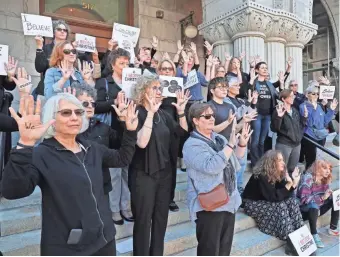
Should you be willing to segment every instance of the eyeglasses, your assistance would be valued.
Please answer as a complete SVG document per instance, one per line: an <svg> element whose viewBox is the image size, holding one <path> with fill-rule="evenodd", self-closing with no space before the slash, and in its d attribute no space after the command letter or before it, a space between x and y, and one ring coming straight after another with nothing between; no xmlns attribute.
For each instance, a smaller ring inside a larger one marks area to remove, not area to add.
<svg viewBox="0 0 340 257"><path fill-rule="evenodd" d="M82 106L86 108L90 106L91 104L91 107L95 108L96 106L96 102L94 102L84 101L83 103L82 101Z"/></svg>
<svg viewBox="0 0 340 257"><path fill-rule="evenodd" d="M73 113L78 117L84 116L83 115L85 111L82 109L77 109L73 110L69 109L64 109L56 112L61 114L61 116L66 117L70 117L72 114Z"/></svg>
<svg viewBox="0 0 340 257"><path fill-rule="evenodd" d="M161 87L153 86L152 89L154 91L158 91L163 92L163 87Z"/></svg>
<svg viewBox="0 0 340 257"><path fill-rule="evenodd" d="M212 116L214 118L215 118L215 114L204 114L206 115L202 115L198 117L203 117L207 120L210 120Z"/></svg>
<svg viewBox="0 0 340 257"><path fill-rule="evenodd" d="M314 92L310 92L312 93L308 93L314 96L317 95L319 95L319 93Z"/></svg>
<svg viewBox="0 0 340 257"><path fill-rule="evenodd" d="M65 55L69 55L70 53L75 54L77 53L77 50L75 49L64 49L63 52Z"/></svg>
<svg viewBox="0 0 340 257"><path fill-rule="evenodd" d="M173 71L174 70L173 67L163 67L162 66L161 71Z"/></svg>
<svg viewBox="0 0 340 257"><path fill-rule="evenodd" d="M68 30L66 29L60 28L56 28L56 31L61 32L69 33L68 32Z"/></svg>

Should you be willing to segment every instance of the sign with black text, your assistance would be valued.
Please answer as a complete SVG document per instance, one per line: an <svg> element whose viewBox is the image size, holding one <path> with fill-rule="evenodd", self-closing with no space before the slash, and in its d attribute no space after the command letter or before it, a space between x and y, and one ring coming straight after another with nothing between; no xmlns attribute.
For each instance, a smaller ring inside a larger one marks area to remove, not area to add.
<svg viewBox="0 0 340 257"><path fill-rule="evenodd" d="M132 98L132 91L134 88L136 84L137 80L141 75L142 74L142 70L138 68L124 68L122 74L122 89L125 93L125 96L130 99Z"/></svg>
<svg viewBox="0 0 340 257"><path fill-rule="evenodd" d="M335 86L320 86L319 98L321 99L325 99L327 100L332 99L334 98L335 90Z"/></svg>
<svg viewBox="0 0 340 257"><path fill-rule="evenodd" d="M130 63L134 63L135 56L134 47L132 42L128 40L120 40L122 41L118 41L119 48L120 48L124 49L130 53Z"/></svg>
<svg viewBox="0 0 340 257"><path fill-rule="evenodd" d="M96 38L94 37L82 34L78 34L78 32L75 36L75 40L77 44L77 48L76 49L80 51L89 52L95 52L96 48Z"/></svg>
<svg viewBox="0 0 340 257"><path fill-rule="evenodd" d="M333 205L334 211L339 211L340 209L340 189L337 190L332 193L333 203Z"/></svg>
<svg viewBox="0 0 340 257"><path fill-rule="evenodd" d="M125 25L117 23L114 23L113 27L112 38L117 41L118 41L118 43L122 42L123 40L127 40L132 42L133 46L133 48L136 47L140 33L140 29L138 28Z"/></svg>
<svg viewBox="0 0 340 257"><path fill-rule="evenodd" d="M191 87L195 85L199 82L196 70L194 69L188 73L187 77L187 81L185 85L184 84L184 89L186 89Z"/></svg>
<svg viewBox="0 0 340 257"><path fill-rule="evenodd" d="M42 16L38 15L27 14L21 13L24 35L35 36L40 35L40 36L53 38L53 28L52 21L51 17Z"/></svg>
<svg viewBox="0 0 340 257"><path fill-rule="evenodd" d="M304 226L293 232L294 233L289 234L289 238L290 238L299 256L308 256L315 252L317 249L317 247L311 234L307 226L305 224Z"/></svg>
<svg viewBox="0 0 340 257"><path fill-rule="evenodd" d="M7 75L7 73L5 69L5 63L8 63L8 52L9 50L8 45L0 45L0 75Z"/></svg>
<svg viewBox="0 0 340 257"><path fill-rule="evenodd" d="M162 90L163 88L162 95L162 96L167 97L176 97L176 93L175 92L179 90L183 91L183 78L175 77L163 76L159 76L161 84Z"/></svg>

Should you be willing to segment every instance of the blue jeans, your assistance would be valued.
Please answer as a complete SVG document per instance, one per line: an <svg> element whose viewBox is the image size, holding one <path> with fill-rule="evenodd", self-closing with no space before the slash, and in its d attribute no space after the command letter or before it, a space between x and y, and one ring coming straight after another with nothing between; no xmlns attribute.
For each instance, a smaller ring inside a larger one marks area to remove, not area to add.
<svg viewBox="0 0 340 257"><path fill-rule="evenodd" d="M237 188L243 187L243 175L246 169L247 165L247 150L246 148L244 157L240 160L239 161L241 167L238 172L237 170L236 176L237 178Z"/></svg>
<svg viewBox="0 0 340 257"><path fill-rule="evenodd" d="M271 120L271 115L262 115L258 114L257 119L254 121L252 123L253 132L251 140L251 150L250 148L251 164L253 168L259 159L263 156L264 152L264 141L268 134Z"/></svg>

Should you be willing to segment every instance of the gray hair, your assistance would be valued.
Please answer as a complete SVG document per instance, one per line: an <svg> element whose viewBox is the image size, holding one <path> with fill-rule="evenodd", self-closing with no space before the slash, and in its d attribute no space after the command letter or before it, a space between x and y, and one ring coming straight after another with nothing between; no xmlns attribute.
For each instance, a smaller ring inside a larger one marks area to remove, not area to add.
<svg viewBox="0 0 340 257"><path fill-rule="evenodd" d="M202 114L207 110L210 108L210 110L211 108L214 114L216 110L214 106L208 103L194 103L189 109L189 121L195 129L195 125L193 121L194 118L199 119Z"/></svg>
<svg viewBox="0 0 340 257"><path fill-rule="evenodd" d="M94 102L96 100L97 94L97 90L84 81L82 82L81 82L76 81L71 84L71 88L74 88L76 91L76 96L77 98L85 93L89 96L93 98Z"/></svg>
<svg viewBox="0 0 340 257"><path fill-rule="evenodd" d="M67 35L66 40L68 39L70 34L71 34L71 30L68 24L63 20L56 20L52 22L53 29L53 33L59 25L64 25L67 30ZM54 35L53 38L55 37Z"/></svg>
<svg viewBox="0 0 340 257"><path fill-rule="evenodd" d="M138 78L135 86L132 91L132 98L135 102L137 104L142 105L144 100L144 96L147 88L148 88L155 82L159 82L159 76L155 75L143 75Z"/></svg>
<svg viewBox="0 0 340 257"><path fill-rule="evenodd" d="M43 109L42 122L44 124L56 118L56 113L60 110L59 107L60 100L64 100L69 102L75 105L80 109L84 109L84 108L81 103L74 95L67 93L60 93L56 95L49 98L45 104ZM50 126L44 136L45 139L51 138L55 136L55 130L53 126ZM86 116L83 116L83 120L82 124L84 127L84 117ZM83 129L83 127L81 131L82 133Z"/></svg>
<svg viewBox="0 0 340 257"><path fill-rule="evenodd" d="M130 61L130 53L124 49L120 48L118 48L110 53L107 60L107 66L112 72L112 64L115 64L117 59L120 57L125 57L129 59Z"/></svg>
<svg viewBox="0 0 340 257"><path fill-rule="evenodd" d="M293 79L291 81L290 79L288 86L289 84L289 86L293 84L293 82L297 82L297 80Z"/></svg>
<svg viewBox="0 0 340 257"><path fill-rule="evenodd" d="M315 92L319 92L319 86L315 85L316 84L309 83L307 89L305 91L306 95L307 94Z"/></svg>

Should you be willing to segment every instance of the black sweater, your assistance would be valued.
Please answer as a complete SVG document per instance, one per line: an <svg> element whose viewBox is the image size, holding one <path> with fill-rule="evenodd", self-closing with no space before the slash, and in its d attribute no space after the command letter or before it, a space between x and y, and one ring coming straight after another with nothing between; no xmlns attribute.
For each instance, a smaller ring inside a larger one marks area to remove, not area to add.
<svg viewBox="0 0 340 257"><path fill-rule="evenodd" d="M287 182L283 180L283 181L275 183L274 185L269 183L267 177L263 175L260 175L256 178L255 175L252 175L246 186L243 194L243 198L257 201L259 200L263 200L271 202L278 202L286 199L290 197L294 189L293 187L288 191L285 186Z"/></svg>
<svg viewBox="0 0 340 257"><path fill-rule="evenodd" d="M41 79L36 89L36 93L40 95L44 95L44 77L46 72L49 67L49 60L54 47L54 43L53 42L50 44L44 45L42 51L38 51L36 52L35 65L35 70L41 74Z"/></svg>

